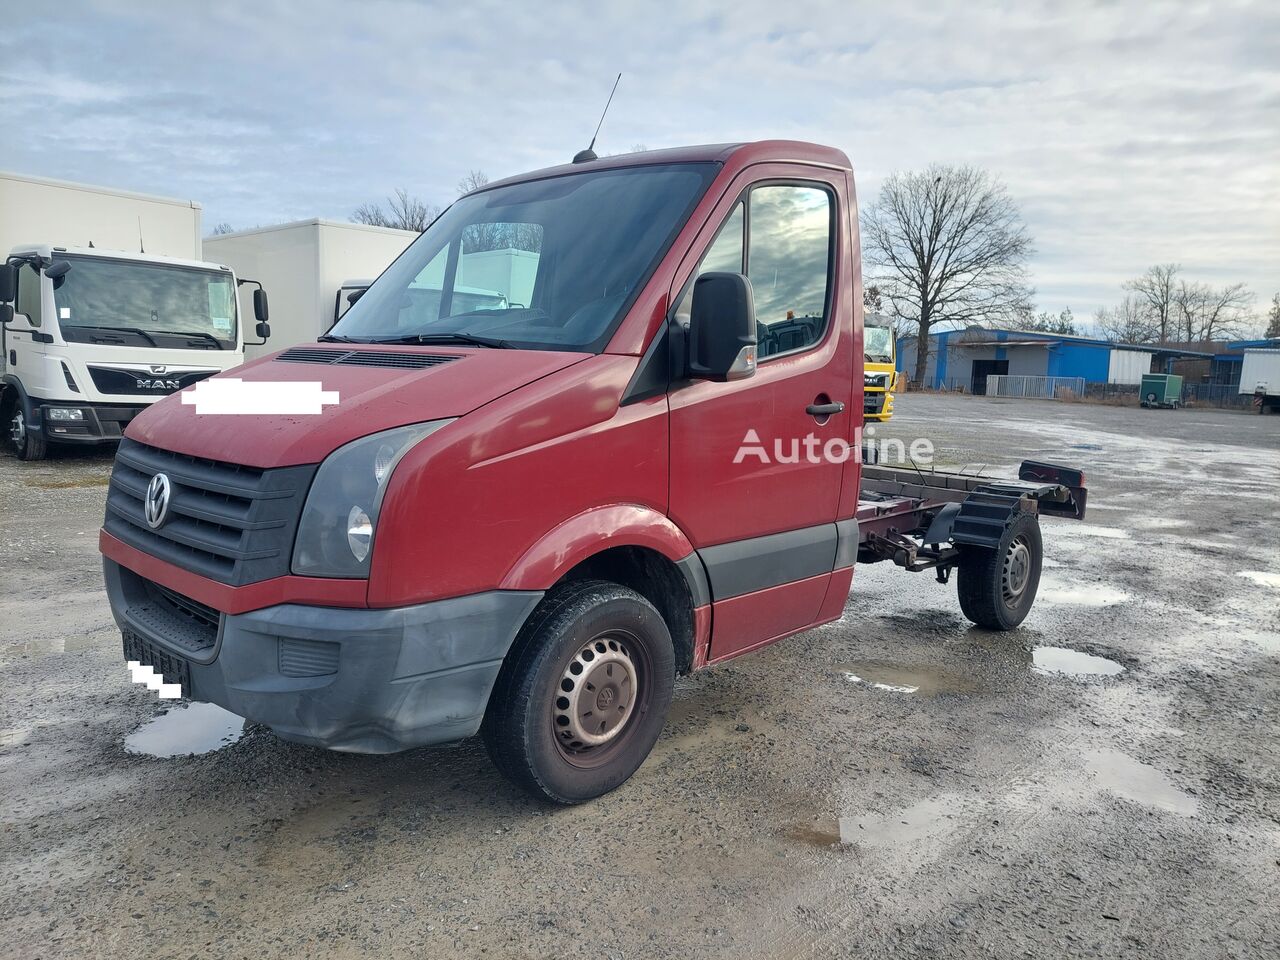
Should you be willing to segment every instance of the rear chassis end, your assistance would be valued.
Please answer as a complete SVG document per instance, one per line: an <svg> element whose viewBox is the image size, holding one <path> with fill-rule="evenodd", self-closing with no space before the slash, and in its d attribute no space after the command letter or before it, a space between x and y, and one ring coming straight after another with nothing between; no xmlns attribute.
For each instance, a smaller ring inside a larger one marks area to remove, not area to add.
<svg viewBox="0 0 1280 960"><path fill-rule="evenodd" d="M1047 515L1083 520L1088 500L1084 474L1072 468L1026 460L1020 466L1018 480L1004 480L957 473L869 464L863 467L857 517L860 537L858 562L891 561L912 573L934 568L943 583L967 549L996 549L1009 525L1020 515Z"/></svg>

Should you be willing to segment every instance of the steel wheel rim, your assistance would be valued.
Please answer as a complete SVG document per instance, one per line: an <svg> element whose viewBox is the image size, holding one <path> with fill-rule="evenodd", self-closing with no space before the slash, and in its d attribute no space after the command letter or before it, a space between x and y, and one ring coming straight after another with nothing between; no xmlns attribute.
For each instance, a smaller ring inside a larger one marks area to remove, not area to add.
<svg viewBox="0 0 1280 960"><path fill-rule="evenodd" d="M574 765L588 767L605 762L619 750L636 726L636 720L647 708L649 696L647 651L632 636L610 631L580 645L562 670L551 705L552 732L559 752Z"/></svg>
<svg viewBox="0 0 1280 960"><path fill-rule="evenodd" d="M1019 536L1010 545L1005 555L1002 566L1001 581L1002 598L1006 604L1011 607L1017 604L1025 592L1031 576L1032 560L1031 550L1024 537Z"/></svg>
<svg viewBox="0 0 1280 960"><path fill-rule="evenodd" d="M20 409L16 410L10 424L10 438L14 445L20 448L24 445L26 436L25 419L23 411Z"/></svg>

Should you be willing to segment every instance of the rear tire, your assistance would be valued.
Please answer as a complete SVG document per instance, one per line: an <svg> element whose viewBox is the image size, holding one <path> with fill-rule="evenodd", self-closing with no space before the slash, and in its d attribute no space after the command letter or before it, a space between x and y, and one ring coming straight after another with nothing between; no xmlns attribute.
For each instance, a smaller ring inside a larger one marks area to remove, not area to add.
<svg viewBox="0 0 1280 960"><path fill-rule="evenodd" d="M961 557L957 572L957 591L961 607L966 617L976 624L992 630L1005 631L1017 627L1026 617L1034 602L1041 574L1042 558L1042 539L1036 514L1018 513L1007 527L996 549L966 548Z"/></svg>
<svg viewBox="0 0 1280 960"><path fill-rule="evenodd" d="M481 733L492 761L504 776L533 795L561 804L579 804L619 787L641 766L658 738L670 705L675 674L673 642L658 609L637 592L607 581L591 580L568 583L551 591L524 624L506 658L490 698Z"/></svg>
<svg viewBox="0 0 1280 960"><path fill-rule="evenodd" d="M9 447L21 461L37 461L45 458L47 451L47 444L43 436L33 435L29 429L28 409L20 397L14 399L11 405L5 411L5 427Z"/></svg>

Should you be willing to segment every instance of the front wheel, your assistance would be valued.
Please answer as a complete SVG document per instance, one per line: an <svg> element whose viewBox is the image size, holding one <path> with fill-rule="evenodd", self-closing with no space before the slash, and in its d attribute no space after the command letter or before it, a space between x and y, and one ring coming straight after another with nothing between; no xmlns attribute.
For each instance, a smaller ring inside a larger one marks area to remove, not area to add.
<svg viewBox="0 0 1280 960"><path fill-rule="evenodd" d="M967 548L962 555L957 572L957 590L962 612L974 623L989 629L1003 631L1017 627L1029 613L1038 590L1042 563L1042 538L1036 514L1020 513L1009 523L996 549Z"/></svg>
<svg viewBox="0 0 1280 960"><path fill-rule="evenodd" d="M13 403L7 412L7 423L8 439L10 447L18 458L24 461L42 460L46 455L47 449L45 437L35 435L30 431L25 405L19 397Z"/></svg>
<svg viewBox="0 0 1280 960"><path fill-rule="evenodd" d="M496 680L481 732L491 759L503 775L532 794L562 804L581 803L615 789L628 779L646 759L661 731L670 704L674 680L674 650L669 631L659 612L643 596L625 587L605 581L579 581L556 588L539 605L519 633Z"/></svg>

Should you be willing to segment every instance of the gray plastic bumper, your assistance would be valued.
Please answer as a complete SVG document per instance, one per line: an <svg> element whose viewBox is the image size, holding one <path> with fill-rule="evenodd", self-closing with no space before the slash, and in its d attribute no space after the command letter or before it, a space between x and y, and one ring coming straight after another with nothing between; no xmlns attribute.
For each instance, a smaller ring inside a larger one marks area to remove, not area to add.
<svg viewBox="0 0 1280 960"><path fill-rule="evenodd" d="M129 615L137 594L126 581L134 576L107 560L106 583L114 614L120 626L186 662L192 699L215 703L238 715L267 726L286 739L342 751L384 753L460 740L477 732L501 664L522 623L542 597L542 592L494 591L408 607L376 610L281 605L238 615L222 615L211 660L162 637L157 618Z"/></svg>

